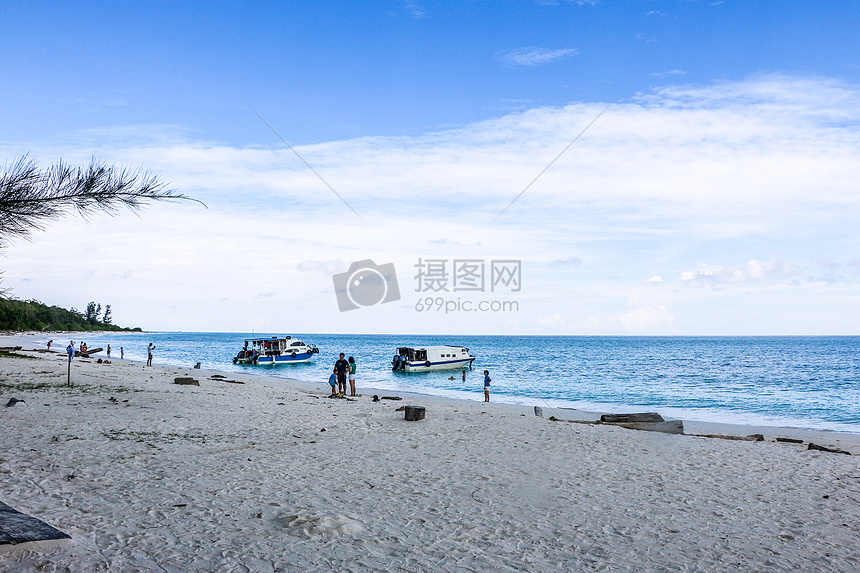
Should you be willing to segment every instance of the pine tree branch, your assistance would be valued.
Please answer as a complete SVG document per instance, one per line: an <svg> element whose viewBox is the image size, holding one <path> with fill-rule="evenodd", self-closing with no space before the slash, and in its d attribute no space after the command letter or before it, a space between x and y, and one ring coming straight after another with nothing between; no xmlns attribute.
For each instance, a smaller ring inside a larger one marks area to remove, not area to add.
<svg viewBox="0 0 860 573"><path fill-rule="evenodd" d="M10 237L27 237L35 230L42 230L48 222L57 219L70 210L85 218L98 211L114 215L124 206L133 211L142 210L150 201L194 201L206 206L203 202L177 192L148 171L110 166L93 158L88 166L74 167L61 161L44 171L40 171L35 161L25 156L17 160L0 175L0 247L4 246Z"/></svg>

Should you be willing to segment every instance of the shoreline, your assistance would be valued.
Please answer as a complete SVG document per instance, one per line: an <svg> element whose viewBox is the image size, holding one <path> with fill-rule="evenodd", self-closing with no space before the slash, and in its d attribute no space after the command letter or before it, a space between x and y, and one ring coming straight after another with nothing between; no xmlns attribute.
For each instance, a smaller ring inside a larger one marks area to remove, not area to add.
<svg viewBox="0 0 860 573"><path fill-rule="evenodd" d="M177 571L247 570L271 572L405 570L423 571L628 570L633 562L641 571L852 570L860 566L854 547L860 537L860 498L855 457L807 450L805 444L722 440L553 421L535 416L532 407L387 391L403 400L371 402L372 389L359 387L360 399L327 399L328 385L205 369L152 366L126 360L74 359L71 388L66 386L66 354L25 351L35 358L0 358L3 402L11 396L25 401L0 410L0 500L71 535L70 542L49 548L25 543L0 551L0 569L16 572L38 569L83 572L98 570ZM855 436L828 435L823 445L860 453ZM426 406L425 420L405 422L401 405ZM182 377L193 377L200 386L175 384ZM564 410L571 417L595 414Z"/></svg>
<svg viewBox="0 0 860 573"><path fill-rule="evenodd" d="M683 418L672 416L663 416L668 420L682 420L684 425L684 433L688 435L720 435L743 437L758 434L771 441L778 437L794 439L817 443L829 440L839 443L860 446L860 432L749 423L717 422ZM588 410L552 405L549 401L534 399L535 404L527 403L492 401L497 405L501 404L515 408L517 412L533 412L533 408L537 406L544 410L547 417L551 415L561 419L567 419L577 421L596 421L604 414L619 413L614 411ZM73 336L75 332L52 332L44 333L29 332L9 334L0 333L0 346L31 346L35 348L35 338L56 338ZM370 387L362 387L366 393L381 395L388 393L397 393L430 400L461 402L471 403L468 398ZM305 388L317 388L328 385L289 377L272 376L263 371L245 374L249 376L281 381ZM185 369L191 372L211 372L228 376L238 376L237 372L215 369L205 369L201 370L167 364L155 364L164 368ZM616 410L633 412L654 411L653 407L622 406ZM146 361L125 359L125 362L141 364ZM484 395L476 393L476 401L481 401ZM65 346L61 349L51 351L62 352Z"/></svg>

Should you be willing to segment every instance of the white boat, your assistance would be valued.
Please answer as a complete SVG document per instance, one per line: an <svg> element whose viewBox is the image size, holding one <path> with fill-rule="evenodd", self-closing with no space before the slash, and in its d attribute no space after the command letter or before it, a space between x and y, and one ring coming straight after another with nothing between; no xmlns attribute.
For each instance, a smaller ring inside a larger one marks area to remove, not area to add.
<svg viewBox="0 0 860 573"><path fill-rule="evenodd" d="M245 339L245 346L233 359L233 364L250 365L274 365L292 363L300 363L309 361L313 355L320 352L315 345L309 345L300 340L286 336L282 337L254 338Z"/></svg>
<svg viewBox="0 0 860 573"><path fill-rule="evenodd" d="M411 372L471 368L472 364L476 357L471 355L468 348L459 346L432 346L419 348L403 347L397 349L398 354L392 358L392 367L394 371Z"/></svg>

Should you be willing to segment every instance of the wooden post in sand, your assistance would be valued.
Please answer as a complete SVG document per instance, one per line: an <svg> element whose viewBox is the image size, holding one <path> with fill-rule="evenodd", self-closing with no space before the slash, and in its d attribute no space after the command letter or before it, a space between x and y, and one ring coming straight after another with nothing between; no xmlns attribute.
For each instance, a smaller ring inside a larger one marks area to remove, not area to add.
<svg viewBox="0 0 860 573"><path fill-rule="evenodd" d="M67 382L67 386L69 387L71 386L70 379L71 357L68 362Z"/></svg>
<svg viewBox="0 0 860 573"><path fill-rule="evenodd" d="M418 406L405 406L405 419L408 421L417 421L425 419L425 408Z"/></svg>

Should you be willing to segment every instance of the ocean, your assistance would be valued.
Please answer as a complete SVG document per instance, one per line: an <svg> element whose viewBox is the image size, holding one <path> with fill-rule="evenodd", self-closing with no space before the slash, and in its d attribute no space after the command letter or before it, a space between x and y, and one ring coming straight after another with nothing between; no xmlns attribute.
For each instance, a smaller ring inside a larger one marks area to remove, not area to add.
<svg viewBox="0 0 860 573"><path fill-rule="evenodd" d="M860 433L860 336L724 337L494 336L359 335L259 333L255 336L290 334L321 349L310 363L275 366L236 366L231 361L251 333L208 333L152 332L148 333L77 333L69 338L86 342L90 348L112 346L112 358L118 360L122 346L127 360L145 361L148 342L155 343L154 364L190 367L199 361L203 367L231 372L249 372L319 383L326 392L329 373L340 352L355 357L358 365L358 388L368 387L476 400L483 400L482 370L490 370L493 401L605 412L656 411L667 417L711 422L790 427ZM460 371L409 373L391 372L391 360L398 346L423 346L444 344L467 346L477 358L464 383ZM62 350L70 341L54 339L55 348Z"/></svg>

